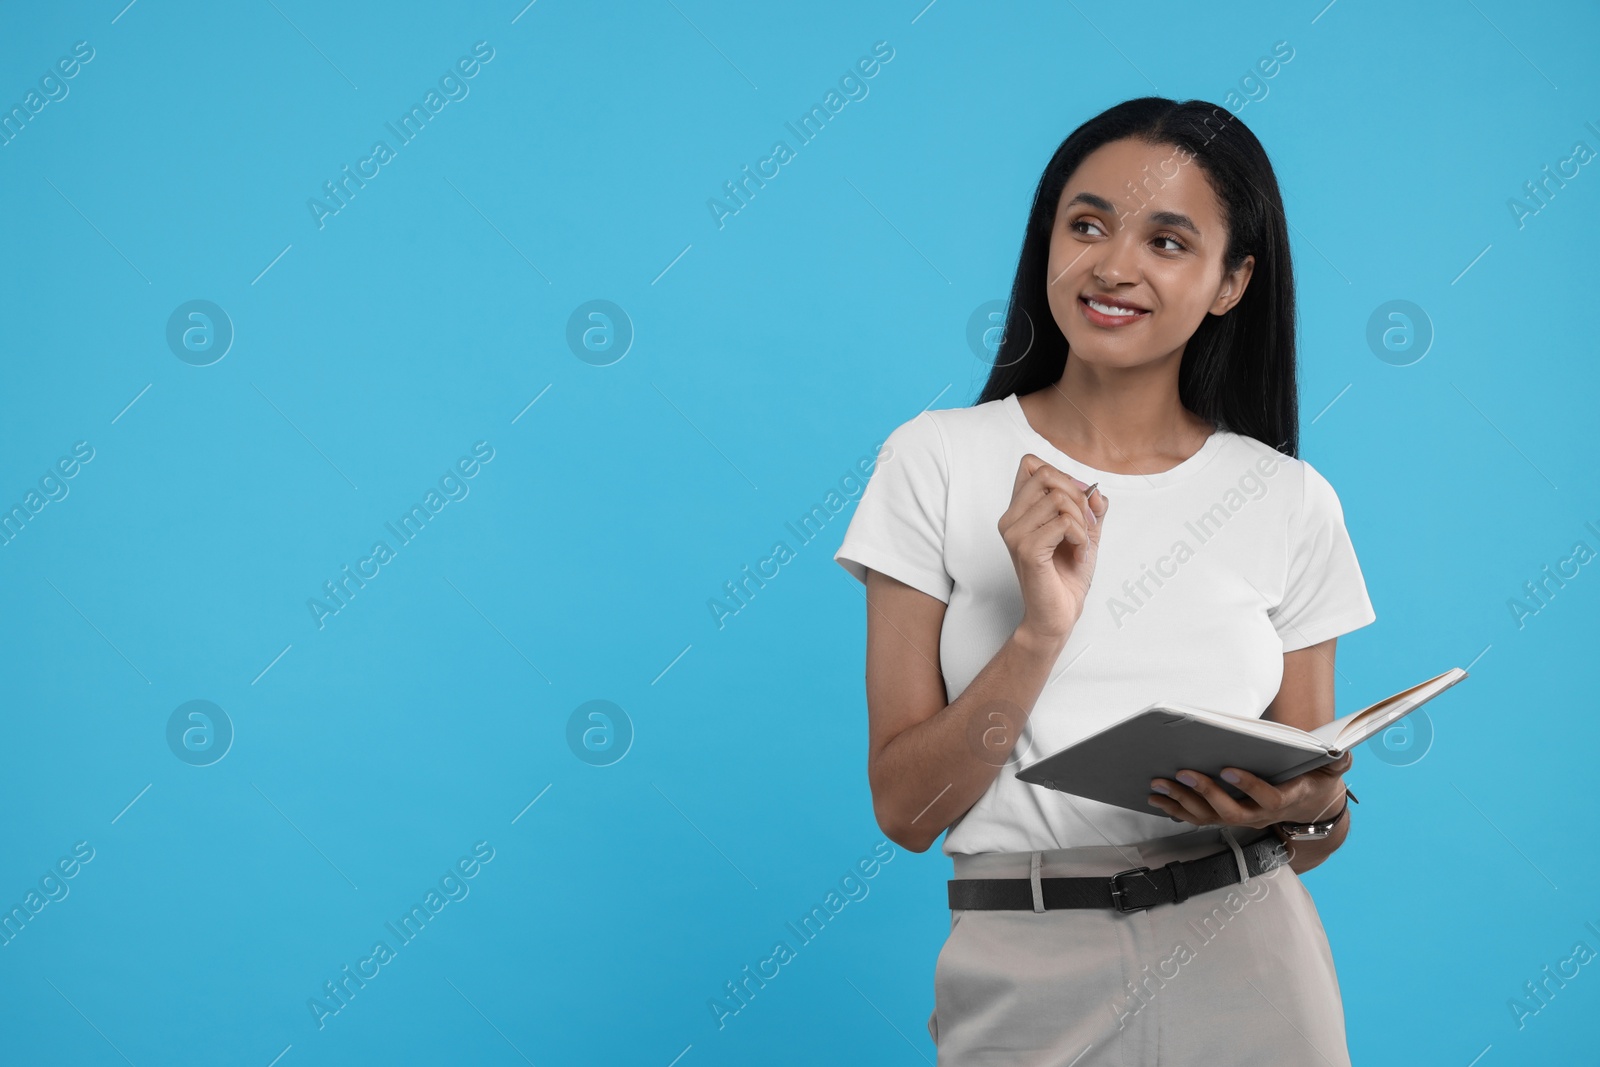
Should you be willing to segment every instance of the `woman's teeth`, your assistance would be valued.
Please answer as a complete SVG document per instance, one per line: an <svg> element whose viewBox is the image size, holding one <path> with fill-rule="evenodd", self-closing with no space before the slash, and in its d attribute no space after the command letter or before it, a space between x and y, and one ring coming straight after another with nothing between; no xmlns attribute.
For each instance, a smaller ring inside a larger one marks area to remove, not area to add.
<svg viewBox="0 0 1600 1067"><path fill-rule="evenodd" d="M1093 309L1103 314L1118 316L1130 316L1142 313L1141 309L1127 308L1104 304L1089 298L1085 298L1085 302Z"/></svg>

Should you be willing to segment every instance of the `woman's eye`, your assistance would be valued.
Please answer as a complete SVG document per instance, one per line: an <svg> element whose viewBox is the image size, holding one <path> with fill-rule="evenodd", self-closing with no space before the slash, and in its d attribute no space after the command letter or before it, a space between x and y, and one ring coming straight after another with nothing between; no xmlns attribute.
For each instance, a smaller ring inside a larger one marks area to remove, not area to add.
<svg viewBox="0 0 1600 1067"><path fill-rule="evenodd" d="M1178 246L1173 249L1163 249L1170 251L1182 251L1186 247L1177 238L1167 235L1161 235L1154 239L1157 241L1166 241Z"/></svg>
<svg viewBox="0 0 1600 1067"><path fill-rule="evenodd" d="M1098 224L1091 220L1084 218L1080 218L1069 223L1069 228L1081 233L1085 231L1078 229L1078 227L1083 226L1093 227L1097 232L1101 232Z"/></svg>

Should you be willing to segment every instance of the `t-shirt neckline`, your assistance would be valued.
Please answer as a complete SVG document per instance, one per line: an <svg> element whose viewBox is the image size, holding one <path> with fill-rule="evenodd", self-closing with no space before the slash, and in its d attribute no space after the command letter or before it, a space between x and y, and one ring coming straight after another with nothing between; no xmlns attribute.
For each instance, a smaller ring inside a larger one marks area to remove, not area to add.
<svg viewBox="0 0 1600 1067"><path fill-rule="evenodd" d="M1218 426L1194 454L1167 470L1148 474L1130 474L1101 471L1082 462L1059 449L1033 427L1020 405L1017 394L1013 392L1000 401L1017 430L1046 458L1064 460L1063 469L1079 478L1109 489L1153 489L1173 484L1198 472L1213 459L1231 434Z"/></svg>

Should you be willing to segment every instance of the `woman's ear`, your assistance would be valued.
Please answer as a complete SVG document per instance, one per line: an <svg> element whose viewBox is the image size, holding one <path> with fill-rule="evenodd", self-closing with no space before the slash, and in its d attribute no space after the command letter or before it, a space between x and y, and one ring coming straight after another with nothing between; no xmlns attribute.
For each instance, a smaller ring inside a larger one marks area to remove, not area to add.
<svg viewBox="0 0 1600 1067"><path fill-rule="evenodd" d="M1253 273L1254 257L1248 254L1239 267L1225 276L1217 297L1210 309L1210 313L1219 316L1224 314L1237 304L1244 294Z"/></svg>

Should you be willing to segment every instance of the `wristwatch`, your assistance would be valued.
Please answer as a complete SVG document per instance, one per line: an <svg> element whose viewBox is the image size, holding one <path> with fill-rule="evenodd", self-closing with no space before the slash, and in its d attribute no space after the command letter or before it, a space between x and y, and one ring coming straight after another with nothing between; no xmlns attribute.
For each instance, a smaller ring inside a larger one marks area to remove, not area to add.
<svg viewBox="0 0 1600 1067"><path fill-rule="evenodd" d="M1307 823L1280 822L1275 825L1280 837L1286 841L1302 841L1323 839L1330 835L1339 820L1348 810L1349 802L1356 800L1355 796L1346 789L1347 800L1338 813L1329 819L1323 821Z"/></svg>

